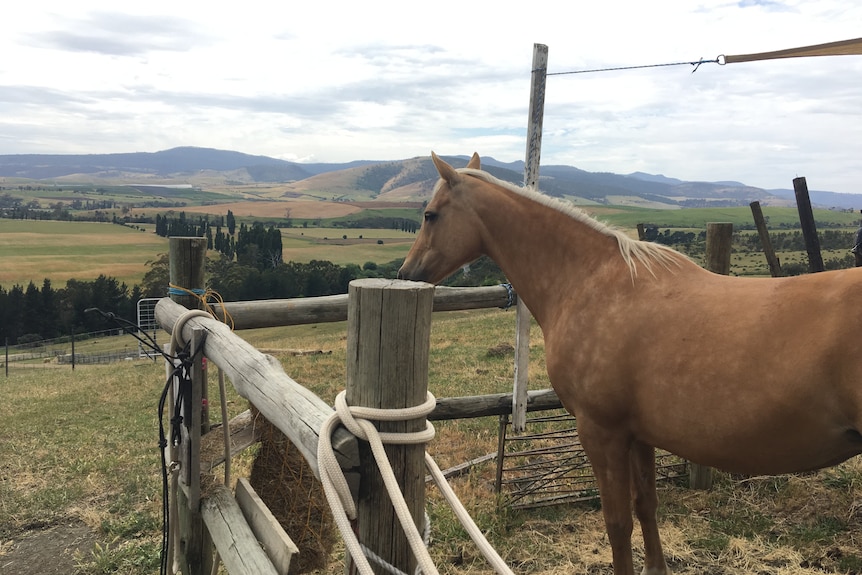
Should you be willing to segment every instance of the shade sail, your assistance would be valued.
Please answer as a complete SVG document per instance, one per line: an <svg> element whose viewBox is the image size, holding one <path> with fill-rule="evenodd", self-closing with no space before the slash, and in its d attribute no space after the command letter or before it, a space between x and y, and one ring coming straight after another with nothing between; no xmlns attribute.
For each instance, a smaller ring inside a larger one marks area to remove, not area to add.
<svg viewBox="0 0 862 575"><path fill-rule="evenodd" d="M768 52L740 55L729 55L723 57L725 63L734 63L786 58L817 56L852 55L862 55L862 38L839 41L815 45Z"/></svg>

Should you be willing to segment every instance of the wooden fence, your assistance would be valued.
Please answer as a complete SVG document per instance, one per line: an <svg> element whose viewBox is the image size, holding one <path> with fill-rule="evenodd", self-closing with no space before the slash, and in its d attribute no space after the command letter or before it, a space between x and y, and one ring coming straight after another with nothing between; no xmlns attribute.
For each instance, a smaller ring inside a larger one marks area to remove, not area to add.
<svg viewBox="0 0 862 575"><path fill-rule="evenodd" d="M347 399L351 405L370 407L410 406L423 402L427 389L427 365L431 312L511 306L515 295L505 286L474 288L435 288L429 284L391 280L368 279L351 282L349 295L301 299L227 303L224 310L231 316L235 329L348 320ZM320 429L334 409L286 374L278 360L262 353L236 335L221 319L202 316L183 318L199 301L190 294L201 288L202 276L199 271L204 251L198 238L171 238L171 284L189 290L158 301L154 312L157 321L169 334L183 317L178 336L223 371L238 392L295 445L319 479L320 475L317 453ZM273 547L284 550L290 546L274 524L264 529L250 525L247 516L268 516L257 498L253 510L245 509L256 497L248 484L242 485L248 496L234 498L224 486L202 491L200 484L200 410L191 409L193 417L179 449L171 453L171 461L180 461L176 501L171 502L179 518L178 556L181 569L188 574L204 573L212 565L208 553L211 539L230 573L281 573L285 564L267 556ZM381 512L380 490L371 487L369 500L357 502L375 512L362 514L358 532L382 558L406 572L413 570L413 559L404 540L389 531L397 524L389 514ZM368 457L353 435L340 427L331 438L335 454L355 495L361 481L374 481ZM440 400L429 420L498 414L512 409L512 394ZM424 475L411 468L398 471L404 492L417 508L419 519L424 501ZM528 410L560 406L552 391L532 392L528 397ZM200 363L192 369L194 388L190 405L200 405L205 392ZM248 430L248 413L229 423L232 431ZM262 547L256 541L275 532L282 544ZM414 452L412 459L421 461L422 446L387 446ZM396 396L380 397L379 389L388 389ZM253 442L248 433L237 447ZM425 424L413 420L407 427ZM393 460L408 460L397 455Z"/></svg>

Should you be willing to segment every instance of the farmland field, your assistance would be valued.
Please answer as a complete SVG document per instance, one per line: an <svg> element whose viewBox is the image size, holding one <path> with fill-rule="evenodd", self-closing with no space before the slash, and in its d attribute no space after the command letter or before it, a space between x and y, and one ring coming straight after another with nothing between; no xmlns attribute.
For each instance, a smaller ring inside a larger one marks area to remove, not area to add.
<svg viewBox="0 0 862 575"><path fill-rule="evenodd" d="M107 223L44 221L0 219L0 287L9 288L16 284L24 286L31 280L38 285L47 277L58 287L62 287L68 279L92 280L103 274L131 285L139 283L146 269L145 262L168 249L167 239L129 227Z"/></svg>
<svg viewBox="0 0 862 575"><path fill-rule="evenodd" d="M103 274L131 286L140 283L148 268L145 263L168 251L168 240L153 234L151 225L142 225L146 232L130 227L106 223L18 220L0 219L0 286L7 289L17 284L25 287L32 280L38 287L46 277L51 280L55 287L63 287L68 279L91 280ZM416 235L398 230L325 228L282 228L284 260L306 263L312 260L327 260L339 265L353 264L362 265L369 261L382 264L405 256Z"/></svg>
<svg viewBox="0 0 862 575"><path fill-rule="evenodd" d="M46 277L60 288L69 279L92 280L102 273L130 286L140 282L147 269L146 262L167 251L167 240L152 233L152 225L142 225L147 231L106 223L18 220L0 219L0 286L8 288L16 284L26 286L30 280L39 285ZM339 265L372 263L383 264L404 257L416 234L390 229L344 228L310 226L281 228L284 261L308 262L312 260L327 260ZM731 221L736 229L753 226L749 208L721 208L674 210L649 210L640 208L607 206L589 206L584 209L598 218L635 236L637 223L646 223L669 229L700 230L710 221ZM398 218L416 217L416 209L364 210L354 214L355 206L330 202L334 211L330 215L340 214L346 220L364 215ZM854 231L858 223L858 214L815 209L815 219L823 225L844 227ZM796 208L765 207L763 211L772 229L799 224ZM767 273L763 254L751 253L735 257L733 273ZM276 220L284 217L284 206L294 204L321 204L326 202L298 202L245 202L256 215L267 213ZM225 214L224 205L186 209ZM824 254L824 258L843 257L846 253ZM299 208L292 214L294 221L302 217ZM782 261L793 261L782 256Z"/></svg>

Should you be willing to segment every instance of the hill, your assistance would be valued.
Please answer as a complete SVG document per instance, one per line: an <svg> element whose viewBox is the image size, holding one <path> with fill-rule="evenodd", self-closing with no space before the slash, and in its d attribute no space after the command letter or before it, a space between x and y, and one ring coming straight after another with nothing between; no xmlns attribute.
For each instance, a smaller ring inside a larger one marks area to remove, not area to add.
<svg viewBox="0 0 862 575"><path fill-rule="evenodd" d="M437 174L428 156L390 161L359 160L347 163L300 163L231 151L193 147L178 147L153 153L146 152L78 155L0 155L0 178L62 182L88 181L116 185L152 183L163 185L183 184L201 187L277 184L280 197L344 201L415 202L429 199ZM541 166L540 190L550 195L567 198L582 204L600 204L672 209L691 207L726 207L747 205L756 199L764 205L794 205L795 199L792 190L766 190L731 181L713 182L683 181L672 177L635 172L627 175L589 172L565 165ZM812 202L818 206L851 209L862 208L862 196L810 190ZM503 180L519 183L523 180L523 161L503 162L483 157L483 168ZM444 158L457 167L466 165L467 155Z"/></svg>

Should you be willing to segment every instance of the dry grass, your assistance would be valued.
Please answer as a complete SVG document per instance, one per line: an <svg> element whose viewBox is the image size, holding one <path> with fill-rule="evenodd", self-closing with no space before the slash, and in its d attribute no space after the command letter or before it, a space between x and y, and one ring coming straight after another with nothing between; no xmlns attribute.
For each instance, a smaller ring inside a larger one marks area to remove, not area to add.
<svg viewBox="0 0 862 575"><path fill-rule="evenodd" d="M0 219L0 260L4 261L0 269L0 285L7 289L16 284L26 286L31 280L39 286L45 278L51 279L57 287L62 287L68 279L93 280L100 275L112 277L130 286L140 282L147 269L146 262L155 258L156 254L167 250L167 239L124 226L86 222L28 221Z"/></svg>
<svg viewBox="0 0 862 575"><path fill-rule="evenodd" d="M151 362L130 362L121 366L85 366L74 370L16 370L0 383L5 398L0 407L4 428L0 444L0 566L24 535L40 527L76 522L86 524L103 546L79 557L79 574L111 573L154 574L157 565L160 503L155 407L165 368ZM675 573L798 575L862 573L862 460L858 459L819 473L776 478L742 478L719 474L714 489L705 493L670 483L661 486L660 527L669 562ZM568 573L611 573L609 548L598 504L586 503L531 510L513 510L494 491L494 462L474 467L467 476L452 480L453 487L485 533L518 573L549 575ZM489 356L488 351L514 342L514 313L495 310L438 314L433 328L429 388L439 397L510 391L513 373L511 355ZM329 354L296 356L276 352L287 373L329 402L344 387L345 323L245 331L239 334L261 349L322 349ZM432 521L432 555L444 575L470 575L491 572L434 488L429 488L427 505ZM436 423L437 436L428 447L443 469L496 450L497 418ZM532 336L531 389L545 387L542 338L535 327ZM253 466L252 452L235 461L234 476L248 476ZM337 544L328 565L320 574L342 573L341 547ZM247 408L247 403L232 392L227 401L231 416ZM634 540L636 562L640 561L642 546L636 529ZM218 414L218 399L211 396L211 413Z"/></svg>

